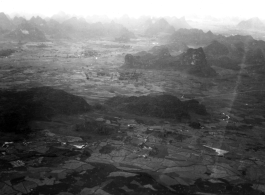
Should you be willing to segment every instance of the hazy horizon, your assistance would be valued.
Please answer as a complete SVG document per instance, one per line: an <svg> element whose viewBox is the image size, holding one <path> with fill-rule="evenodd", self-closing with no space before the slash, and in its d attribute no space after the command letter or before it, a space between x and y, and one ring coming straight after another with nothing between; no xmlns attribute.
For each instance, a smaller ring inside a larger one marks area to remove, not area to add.
<svg viewBox="0 0 265 195"><path fill-rule="evenodd" d="M74 16L82 17L97 15L105 15L111 18L116 18L125 15L136 18L144 15L147 16L160 17L171 16L191 18L195 18L196 17L201 18L209 16L215 18L226 18L233 17L243 19L257 17L261 19L265 19L265 14L263 11L263 2L260 0L254 0L250 2L234 1L223 0L214 2L209 0L198 1L194 0L186 1L171 0L157 1L152 1L148 0L144 1L137 0L131 1L114 0L110 1L102 0L93 1L79 0L70 0L66 1L56 0L47 0L43 1L31 0L0 0L0 12L3 12L11 16L20 15L20 16L29 17L38 15L44 17L50 17L61 12Z"/></svg>

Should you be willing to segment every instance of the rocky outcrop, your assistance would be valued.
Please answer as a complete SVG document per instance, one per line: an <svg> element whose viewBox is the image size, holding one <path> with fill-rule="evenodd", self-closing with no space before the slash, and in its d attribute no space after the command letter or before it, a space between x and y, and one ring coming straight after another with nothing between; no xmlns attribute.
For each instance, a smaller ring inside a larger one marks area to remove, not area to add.
<svg viewBox="0 0 265 195"><path fill-rule="evenodd" d="M174 68L174 62L176 61L176 57L171 56L168 48L164 46L157 46L153 48L148 52L145 51L139 52L133 55L131 54L126 54L125 56L125 60L124 67L129 68L136 68L155 69L170 69Z"/></svg>
<svg viewBox="0 0 265 195"><path fill-rule="evenodd" d="M193 49L191 48L187 50L187 51L183 53L180 60L181 60L181 65L190 66L207 66L207 63L205 54L202 48L201 47L197 49Z"/></svg>
<svg viewBox="0 0 265 195"><path fill-rule="evenodd" d="M124 65L129 68L134 68L136 64L137 66L139 63L135 57L136 56L134 56L131 54L126 54L125 57L125 61Z"/></svg>
<svg viewBox="0 0 265 195"><path fill-rule="evenodd" d="M180 64L186 68L184 69L188 69L188 72L194 75L198 76L202 76L207 77L216 76L216 71L209 66L207 62L205 54L202 48L201 47L197 49L193 49L191 48L189 49L180 56Z"/></svg>

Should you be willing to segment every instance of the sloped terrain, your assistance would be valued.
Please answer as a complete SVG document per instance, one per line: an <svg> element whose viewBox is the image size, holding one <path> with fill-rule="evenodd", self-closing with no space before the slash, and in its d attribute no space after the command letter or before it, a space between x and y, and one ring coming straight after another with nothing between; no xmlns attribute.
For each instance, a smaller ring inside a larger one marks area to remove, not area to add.
<svg viewBox="0 0 265 195"><path fill-rule="evenodd" d="M228 47L226 45L214 40L211 44L205 47L204 49L208 62L211 66L215 66L227 69L237 70L241 69L240 68L239 64L243 61L239 59L235 59L234 55L231 55L231 54ZM240 56L239 51L239 50L237 51L235 50ZM243 58L243 56L240 57Z"/></svg>
<svg viewBox="0 0 265 195"><path fill-rule="evenodd" d="M35 120L50 120L52 116L63 114L68 115L78 114L90 111L91 107L82 98L72 95L61 90L57 90L50 87L42 87L38 88L34 88L24 91L0 91L1 99L0 101L1 103L0 111L1 121L0 123L1 131L12 132L22 132L28 129L28 122Z"/></svg>

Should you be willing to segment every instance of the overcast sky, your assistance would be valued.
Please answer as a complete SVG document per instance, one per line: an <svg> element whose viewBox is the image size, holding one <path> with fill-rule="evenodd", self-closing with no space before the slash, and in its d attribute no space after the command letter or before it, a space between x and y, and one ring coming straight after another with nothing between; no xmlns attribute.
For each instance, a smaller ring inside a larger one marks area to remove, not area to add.
<svg viewBox="0 0 265 195"><path fill-rule="evenodd" d="M4 12L9 14L20 13L39 14L47 16L50 16L61 11L71 14L87 16L88 15L107 15L110 17L117 17L127 13L129 16L138 17L141 15L162 16L175 16L179 17L183 16L194 15L202 16L209 15L216 17L234 16L242 18L258 17L265 20L265 0L191 0L0 0L0 12Z"/></svg>

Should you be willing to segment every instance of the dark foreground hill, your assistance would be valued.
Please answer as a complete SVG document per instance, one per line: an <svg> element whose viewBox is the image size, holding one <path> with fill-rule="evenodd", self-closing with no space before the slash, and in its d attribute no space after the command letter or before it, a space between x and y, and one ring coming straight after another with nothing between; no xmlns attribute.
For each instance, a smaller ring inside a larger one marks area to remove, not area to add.
<svg viewBox="0 0 265 195"><path fill-rule="evenodd" d="M111 98L107 100L106 104L118 110L133 114L147 116L162 118L170 118L178 120L190 119L190 112L195 113L199 115L207 115L206 107L195 100L181 101L176 97L171 95L158 95L156 96L148 95L146 96L142 96L138 97L134 96L128 97L122 96L118 96Z"/></svg>
<svg viewBox="0 0 265 195"><path fill-rule="evenodd" d="M242 57L243 57L240 50L235 47L233 50L233 52L230 52L229 47L224 44L215 40L213 41L212 41L210 45L206 46L204 49L207 59L208 62L210 66L215 66L220 67L226 69L237 70L241 69L240 68L239 64L242 63Z"/></svg>
<svg viewBox="0 0 265 195"><path fill-rule="evenodd" d="M32 120L50 120L52 116L61 114L66 115L70 115L82 113L89 111L91 108L89 104L82 98L68 93L62 90L54 89L50 87L40 87L38 88L33 88L26 91L0 91L0 97L1 95L0 104L0 127L1 131L7 131L20 132L26 130L28 127L28 123Z"/></svg>

